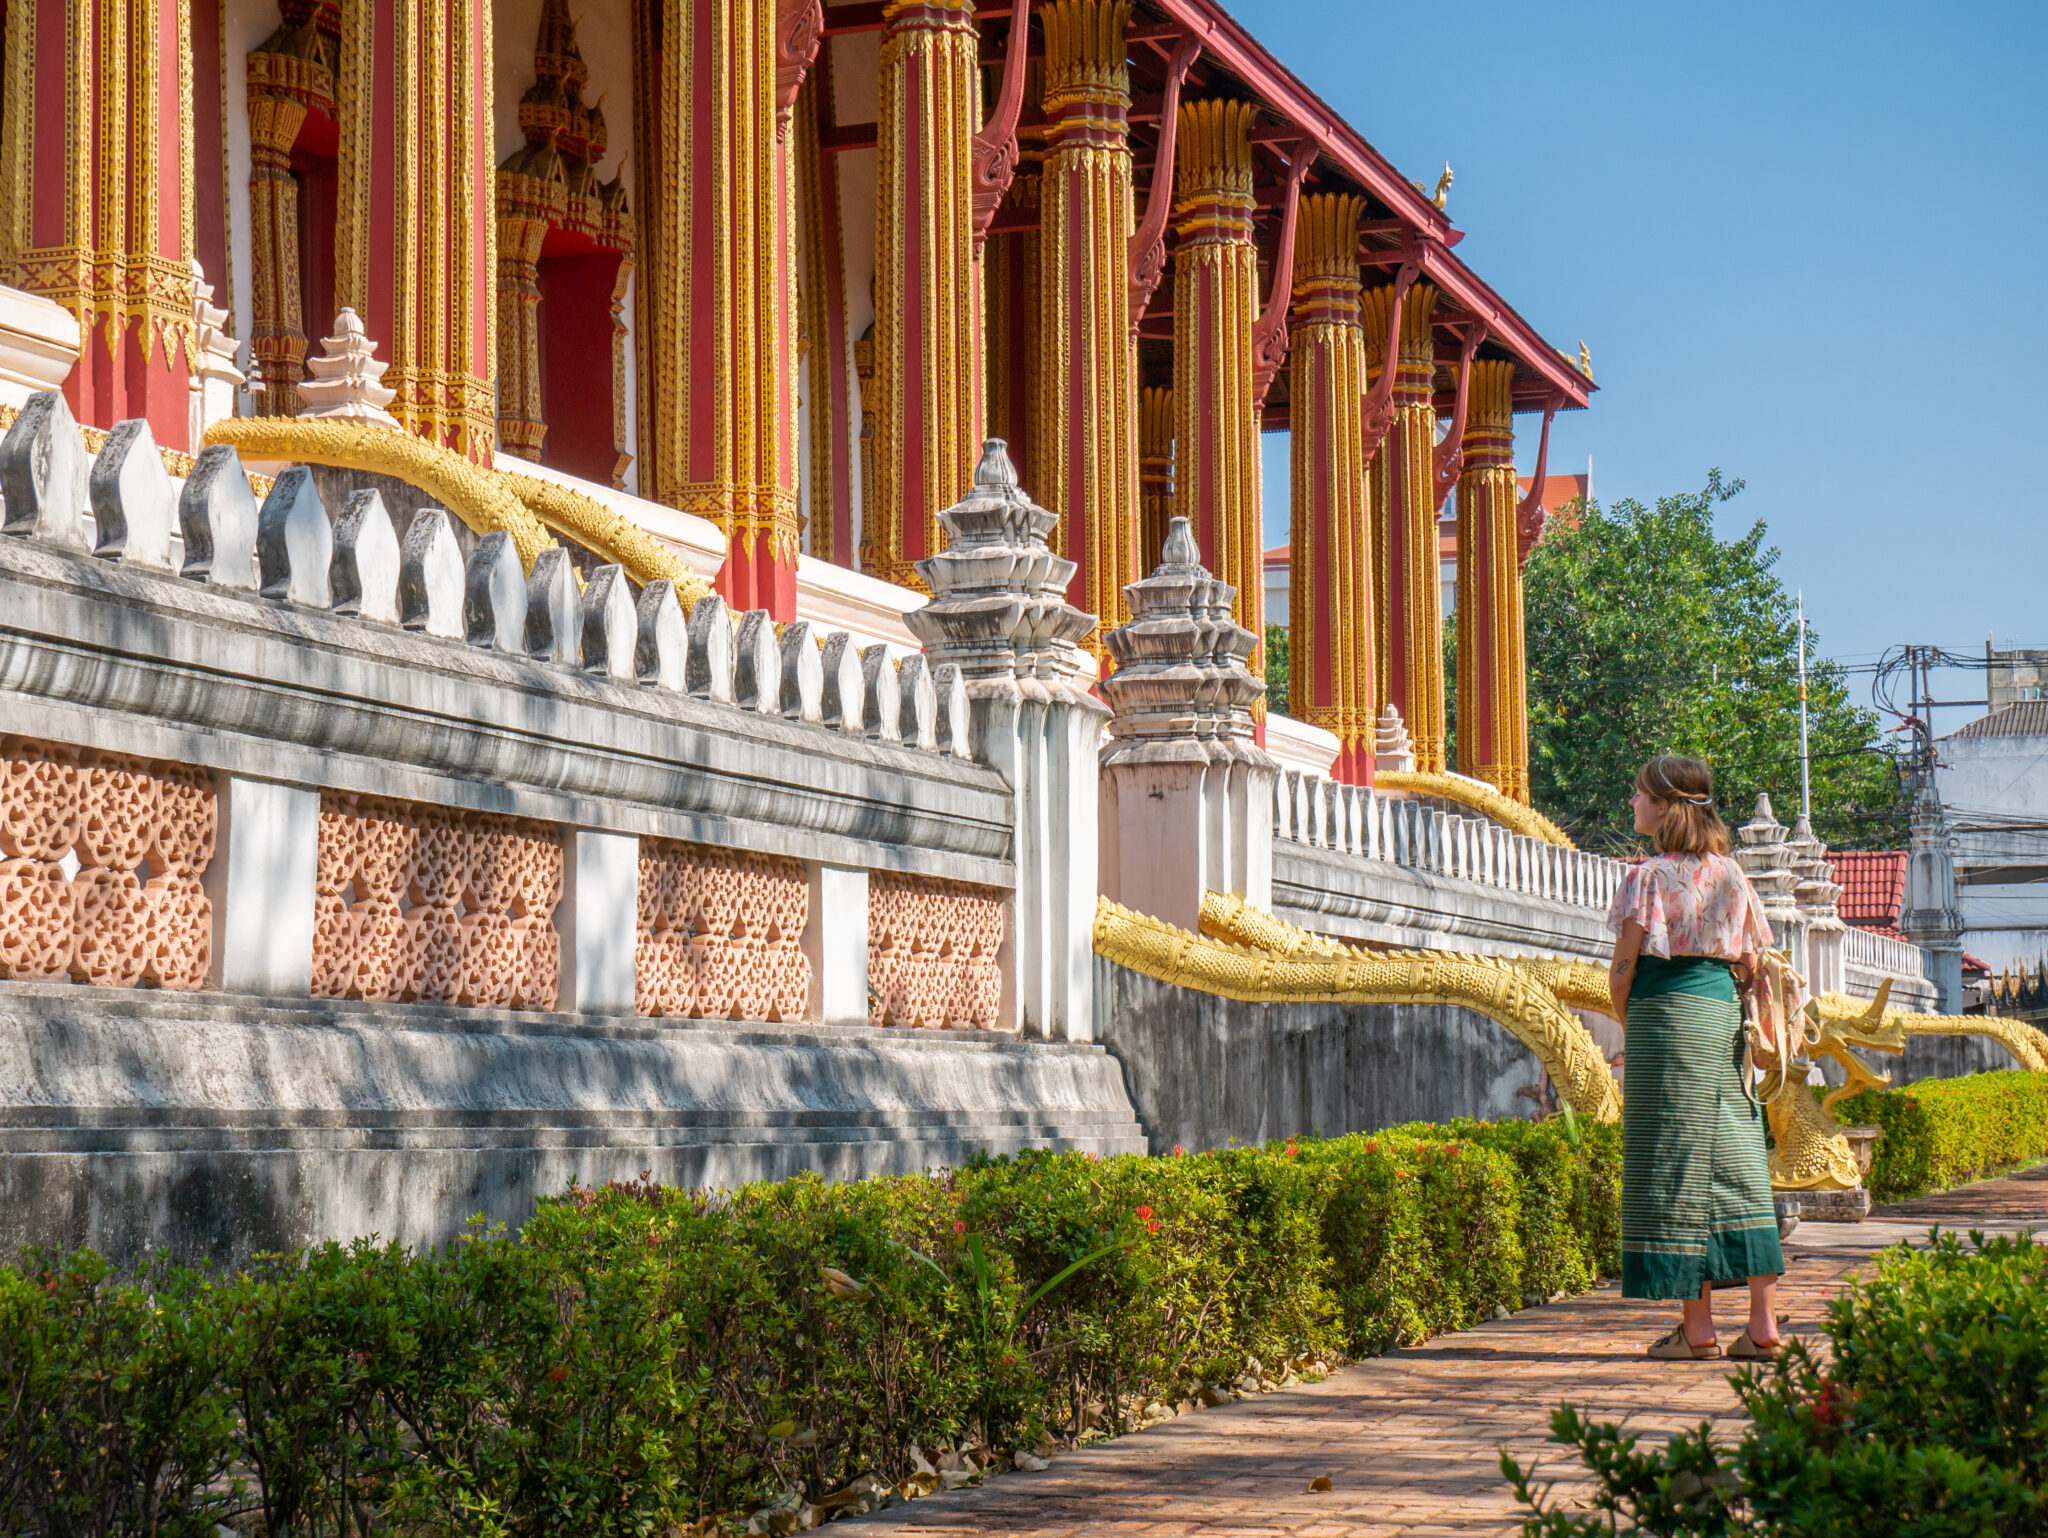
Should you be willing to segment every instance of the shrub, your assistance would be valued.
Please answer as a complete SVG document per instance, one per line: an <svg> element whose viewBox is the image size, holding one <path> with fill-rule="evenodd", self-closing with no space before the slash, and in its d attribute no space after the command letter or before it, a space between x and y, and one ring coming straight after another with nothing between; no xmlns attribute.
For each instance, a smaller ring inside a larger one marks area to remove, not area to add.
<svg viewBox="0 0 2048 1538"><path fill-rule="evenodd" d="M1523 1528L1528 1538L1591 1538L1621 1529L1650 1535L1767 1534L1787 1537L1999 1534L2011 1538L2048 1533L2048 1424L2040 1410L2041 1385L2048 1380L2048 1250L2028 1237L1973 1240L1967 1251L1953 1235L1938 1235L1930 1248L1886 1251L1869 1281L1852 1282L1829 1303L1826 1359L1795 1342L1770 1369L1747 1369L1734 1380L1751 1423L1734 1449L1716 1447L1707 1428L1673 1437L1662 1451L1645 1453L1616 1426L1587 1424L1567 1404L1552 1419L1554 1438L1574 1447L1597 1478L1593 1497L1565 1511L1505 1453L1502 1470L1530 1515Z"/></svg>
<svg viewBox="0 0 2048 1538"><path fill-rule="evenodd" d="M1832 1114L1844 1124L1876 1124L1884 1128L1867 1182L1875 1201L1890 1201L1949 1187L1995 1171L2048 1156L2048 1074L2011 1070L1915 1083L1899 1089L1868 1091L1839 1103Z"/></svg>
<svg viewBox="0 0 2048 1538"><path fill-rule="evenodd" d="M88 1252L0 1269L0 1532L194 1534L259 1514L265 1531L308 1538L383 1530L512 1538L650 1533L801 1490L815 1500L871 1472L893 1482L910 1472L910 1451L979 1438L1000 1447L1129 1427L1151 1400L1175 1401L1246 1372L1415 1341L1613 1270L1613 1130L1466 1123L1161 1159L1034 1151L927 1174L830 1184L811 1176L705 1194L631 1182L545 1201L518 1234L478 1229L443 1251L414 1252L368 1240L267 1257L225 1279L164 1266L124 1282Z"/></svg>

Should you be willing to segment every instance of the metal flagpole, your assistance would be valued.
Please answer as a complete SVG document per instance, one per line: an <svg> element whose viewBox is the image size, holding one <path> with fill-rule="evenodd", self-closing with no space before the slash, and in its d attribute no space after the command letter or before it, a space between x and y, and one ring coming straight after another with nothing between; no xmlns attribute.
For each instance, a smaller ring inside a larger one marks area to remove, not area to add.
<svg viewBox="0 0 2048 1538"><path fill-rule="evenodd" d="M1798 594L1798 658L1799 752L1801 775L1801 814L1810 820L1810 773L1808 735L1808 700L1806 654L1806 622L1803 605L1803 589Z"/></svg>

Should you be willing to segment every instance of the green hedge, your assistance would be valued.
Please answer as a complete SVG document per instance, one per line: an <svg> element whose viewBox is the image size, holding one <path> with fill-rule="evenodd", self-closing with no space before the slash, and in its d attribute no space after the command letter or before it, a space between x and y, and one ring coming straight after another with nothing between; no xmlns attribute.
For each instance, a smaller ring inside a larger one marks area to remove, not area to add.
<svg viewBox="0 0 2048 1538"><path fill-rule="evenodd" d="M1885 1132L1876 1147L1868 1183L1874 1200L1882 1202L1944 1189L2004 1168L2048 1158L2048 1074L2010 1070L1942 1080L1924 1080L1899 1089L1868 1091L1837 1104L1832 1114L1843 1124L1881 1125Z"/></svg>
<svg viewBox="0 0 2048 1538"><path fill-rule="evenodd" d="M266 1258L242 1274L218 1277L163 1265L125 1282L88 1252L0 1268L0 1531L211 1536L221 1520L293 1538L393 1529L422 1533L644 1535L800 1488L815 1500L870 1472L893 1483L910 1472L910 1450L978 1438L1003 1449L1127 1425L1150 1400L1176 1401L1243 1374L1384 1349L1592 1282L1617 1268L1619 1134L1615 1127L1462 1123L1162 1159L1030 1153L948 1172L837 1185L806 1177L714 1195L624 1184L546 1202L518 1235L477 1233L439 1253L360 1243Z"/></svg>
<svg viewBox="0 0 2048 1538"><path fill-rule="evenodd" d="M1747 1369L1734 1380L1749 1421L1735 1447L1717 1446L1705 1424L1649 1452L1616 1425L1587 1423L1567 1404L1551 1419L1554 1439L1571 1447L1595 1478L1590 1497L1574 1484L1567 1500L1552 1494L1553 1469L1521 1467L1504 1452L1502 1469L1527 1512L1525 1538L1611 1538L1616 1532L1673 1538L1840 1538L2048 1538L2048 1414L2043 1411L2043 1385L2048 1383L2048 1249L2025 1236L1964 1244L1942 1234L1926 1248L1886 1250L1869 1279L1851 1281L1829 1301L1825 1353L1794 1342L1773 1367Z"/></svg>

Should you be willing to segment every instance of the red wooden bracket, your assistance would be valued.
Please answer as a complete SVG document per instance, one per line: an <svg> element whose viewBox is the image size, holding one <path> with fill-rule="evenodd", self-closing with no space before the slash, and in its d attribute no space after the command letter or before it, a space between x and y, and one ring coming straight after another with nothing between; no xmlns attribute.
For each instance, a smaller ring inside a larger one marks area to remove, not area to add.
<svg viewBox="0 0 2048 1538"><path fill-rule="evenodd" d="M1129 323L1133 337L1161 280L1165 260L1164 233L1171 207L1178 101L1185 77L1202 50L1201 36L1186 33L1179 38L1168 61L1161 104L1160 124L1153 171L1144 218L1130 238L1128 249L1128 291Z"/></svg>
<svg viewBox="0 0 2048 1538"><path fill-rule="evenodd" d="M996 105L987 124L974 137L971 156L973 241L977 250L982 246L997 210L1010 187L1020 155L1016 132L1022 109L1029 44L1029 0L1016 0L1006 51L1003 79Z"/></svg>
<svg viewBox="0 0 2048 1538"><path fill-rule="evenodd" d="M1318 156L1319 144L1311 137L1302 137L1293 143L1280 233L1266 306L1254 325L1252 340L1253 358L1252 390L1255 407L1262 408L1274 377L1284 363L1288 349L1287 308L1292 286L1293 251L1300 189L1304 177Z"/></svg>
<svg viewBox="0 0 2048 1538"><path fill-rule="evenodd" d="M1487 329L1483 322L1473 322L1463 333L1453 414L1448 432L1434 450L1434 485L1436 510L1440 513L1451 489L1455 487L1461 471L1464 454L1464 433L1468 410L1472 364L1478 348L1487 336Z"/></svg>
<svg viewBox="0 0 2048 1538"><path fill-rule="evenodd" d="M1545 526L1547 515L1542 499L1546 479L1548 442L1553 418L1558 408L1558 403L1554 398L1545 408L1537 458L1530 490L1517 507L1518 563L1525 565Z"/></svg>
<svg viewBox="0 0 2048 1538"><path fill-rule="evenodd" d="M1405 295L1421 272L1422 258L1418 251L1404 261L1394 281L1380 378L1362 398L1361 413L1362 450L1361 465L1370 465L1392 422L1394 382L1398 369L1401 318Z"/></svg>

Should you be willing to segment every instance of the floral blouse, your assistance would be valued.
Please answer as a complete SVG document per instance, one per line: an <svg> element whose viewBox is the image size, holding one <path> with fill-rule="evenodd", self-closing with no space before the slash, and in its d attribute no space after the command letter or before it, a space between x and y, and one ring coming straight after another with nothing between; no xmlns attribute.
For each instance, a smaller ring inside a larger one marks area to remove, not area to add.
<svg viewBox="0 0 2048 1538"><path fill-rule="evenodd" d="M1740 867L1728 856L1708 854L1667 854L1651 857L1627 872L1616 892L1608 918L1609 928L1619 935L1628 919L1634 919L1646 932L1640 953L1667 959L1690 955L1735 961L1745 953L1768 950L1773 940L1759 901Z"/></svg>

